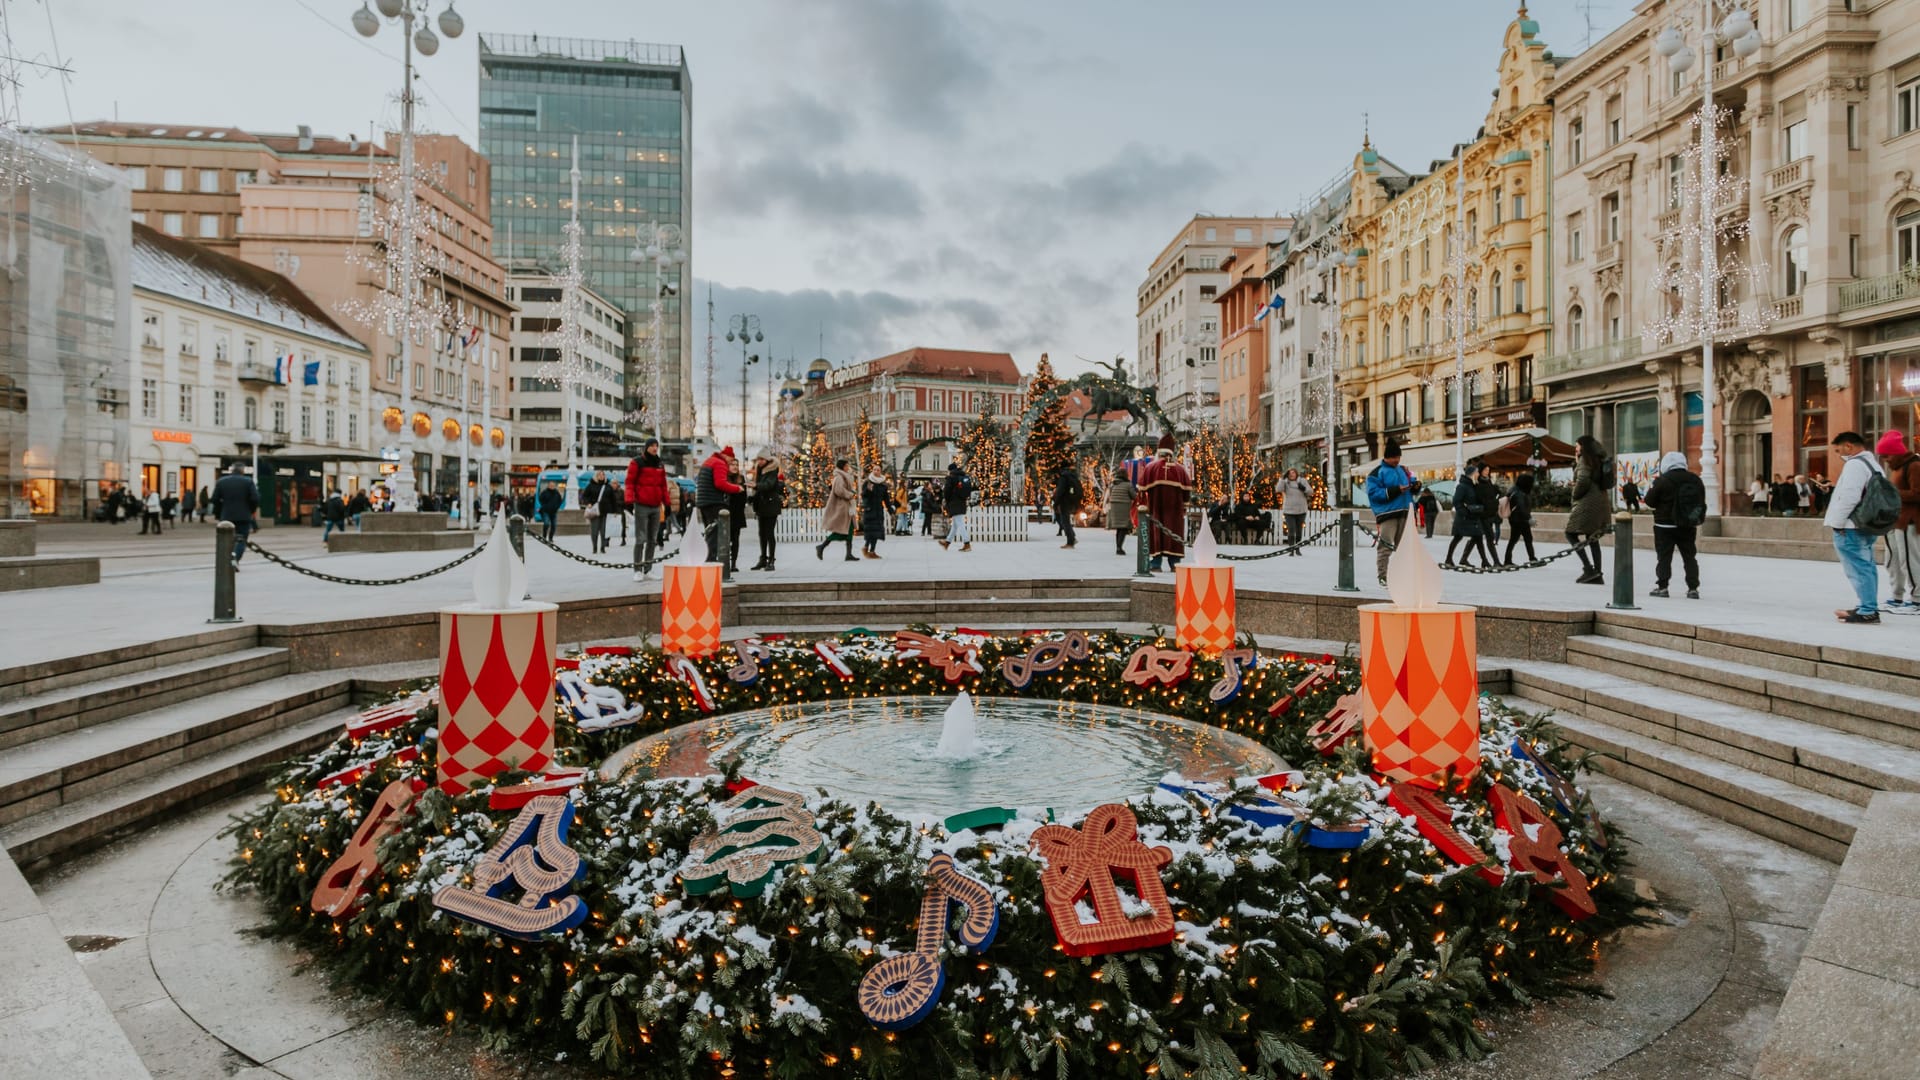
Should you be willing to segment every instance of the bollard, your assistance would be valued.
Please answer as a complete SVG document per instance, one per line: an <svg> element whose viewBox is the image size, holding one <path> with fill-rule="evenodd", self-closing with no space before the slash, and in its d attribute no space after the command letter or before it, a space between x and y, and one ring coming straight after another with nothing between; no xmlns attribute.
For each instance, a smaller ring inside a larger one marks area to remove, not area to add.
<svg viewBox="0 0 1920 1080"><path fill-rule="evenodd" d="M722 569L722 579L723 583L732 581L731 558L731 531L730 526L731 510L724 508L719 511L718 521L714 527L717 531L715 546Z"/></svg>
<svg viewBox="0 0 1920 1080"><path fill-rule="evenodd" d="M1615 610L1637 610L1634 600L1633 561L1633 519L1630 513L1622 511L1614 515L1614 543L1613 598L1608 607Z"/></svg>
<svg viewBox="0 0 1920 1080"><path fill-rule="evenodd" d="M241 622L236 613L236 578L233 551L237 527L232 522L222 521L216 525L216 548L213 617L207 622L217 624Z"/></svg>
<svg viewBox="0 0 1920 1080"><path fill-rule="evenodd" d="M1137 515L1138 525L1135 530L1136 548L1136 566L1134 578L1151 578L1149 567L1149 549L1147 537L1152 518L1142 510Z"/></svg>
<svg viewBox="0 0 1920 1080"><path fill-rule="evenodd" d="M526 524L526 519L517 513L508 518L508 534L516 556L524 560L524 536Z"/></svg>
<svg viewBox="0 0 1920 1080"><path fill-rule="evenodd" d="M1355 553L1355 525L1354 512L1350 509L1342 509L1339 514L1338 541L1339 560L1337 582L1334 591L1347 592L1356 592L1354 563Z"/></svg>

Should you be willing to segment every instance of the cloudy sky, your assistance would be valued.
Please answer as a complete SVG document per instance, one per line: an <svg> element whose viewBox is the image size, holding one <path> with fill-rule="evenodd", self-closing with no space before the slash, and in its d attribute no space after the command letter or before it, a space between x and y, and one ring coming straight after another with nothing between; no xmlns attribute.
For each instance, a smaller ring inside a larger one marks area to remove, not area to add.
<svg viewBox="0 0 1920 1080"><path fill-rule="evenodd" d="M718 314L759 313L777 358L824 353L838 364L917 344L1011 351L1025 369L1045 350L1067 371L1134 349L1134 292L1152 258L1192 213L1286 214L1350 163L1366 118L1377 146L1405 167L1420 168L1483 122L1503 31L1516 6L1504 0L1222 0L1201 4L1114 0L707 0L674 4L608 0L455 0L469 31L425 62L424 126L476 139L476 30L682 44L694 75L696 301L713 285ZM14 0L6 5L18 54L68 64L72 76L26 75L21 120L34 125L103 118L289 131L300 122L334 135L397 122L398 33L390 27L368 43L348 28L357 0ZM1591 7L1596 37L1626 18L1630 0L1545 0L1530 7L1550 48L1569 55L1581 48Z"/></svg>

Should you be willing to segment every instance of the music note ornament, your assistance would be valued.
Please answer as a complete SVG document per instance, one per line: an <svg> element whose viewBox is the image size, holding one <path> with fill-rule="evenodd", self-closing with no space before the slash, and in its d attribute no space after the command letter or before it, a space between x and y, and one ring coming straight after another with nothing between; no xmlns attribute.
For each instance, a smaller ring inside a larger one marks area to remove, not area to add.
<svg viewBox="0 0 1920 1080"><path fill-rule="evenodd" d="M955 930L960 942L977 951L988 949L997 935L999 911L987 886L958 870L950 855L942 853L930 858L925 873L927 883L919 917L915 950L883 959L863 976L857 996L863 1015L880 1030L900 1031L920 1023L935 1009L944 986L944 970L939 960L940 947L945 938L952 904L960 904L966 914Z"/></svg>

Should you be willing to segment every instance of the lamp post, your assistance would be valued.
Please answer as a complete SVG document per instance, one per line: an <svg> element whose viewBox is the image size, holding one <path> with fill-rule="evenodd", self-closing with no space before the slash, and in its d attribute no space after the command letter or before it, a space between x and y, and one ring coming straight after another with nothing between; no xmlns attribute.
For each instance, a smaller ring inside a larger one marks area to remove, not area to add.
<svg viewBox="0 0 1920 1080"><path fill-rule="evenodd" d="M730 317L726 337L727 342L740 341L743 359L742 363L740 412L741 442L743 449L747 441L747 387L748 365L759 361L759 357L748 353L749 343L764 342L759 316L751 314L738 314ZM709 423L711 424L712 409L709 404ZM710 372L709 379L709 394L712 380Z"/></svg>
<svg viewBox="0 0 1920 1080"><path fill-rule="evenodd" d="M1319 289L1307 297L1320 311L1318 326L1326 376L1324 399L1326 422L1326 469L1324 473L1330 498L1338 499L1335 483L1338 400L1337 377L1342 339L1338 309L1342 286L1339 271L1355 269L1360 261L1357 253L1346 248L1351 239L1342 223L1334 225L1306 245L1303 266L1308 273L1324 275L1318 283Z"/></svg>
<svg viewBox="0 0 1920 1080"><path fill-rule="evenodd" d="M897 427L887 427L885 431L885 441L889 451L889 473L899 480L897 450L900 443L900 434Z"/></svg>
<svg viewBox="0 0 1920 1080"><path fill-rule="evenodd" d="M1209 358L1204 354L1211 349L1217 349L1218 335L1216 331L1206 328L1204 323L1201 328L1189 332L1181 337L1181 342L1192 351L1184 357L1187 369L1186 380L1184 417L1190 426L1195 423L1195 416L1200 411L1197 367Z"/></svg>
<svg viewBox="0 0 1920 1080"><path fill-rule="evenodd" d="M636 262L652 260L656 283L655 296L650 305L649 347L652 390L645 419L650 419L653 437L664 440L663 420L666 410L664 402L664 358L663 353L664 299L677 295L677 286L666 280L667 275L688 261L683 228L676 223L651 222L644 225L629 258Z"/></svg>
<svg viewBox="0 0 1920 1080"><path fill-rule="evenodd" d="M1683 73L1693 65L1696 56L1686 41L1688 33L1697 32L1702 68L1702 94L1698 120L1700 132L1700 171L1697 243L1699 250L1697 310L1702 354L1703 431L1700 464L1708 515L1720 515L1722 494L1718 467L1715 417L1714 336L1720 329L1715 200L1717 159L1713 93L1713 47L1727 43L1739 58L1751 57L1765 43L1742 0L1700 0L1699 16L1683 14L1655 38L1654 50L1667 59L1672 72ZM1724 15L1718 26L1713 25L1716 12ZM1684 433L1684 396L1681 404Z"/></svg>
<svg viewBox="0 0 1920 1080"><path fill-rule="evenodd" d="M393 486L397 511L415 511L418 503L414 462L411 394L412 370L413 311L418 283L416 273L416 211L413 134L415 96L413 86L413 52L417 48L423 57L436 54L440 41L425 21L429 0L374 0L378 14L364 4L349 18L355 30L366 38L378 33L382 17L400 22L403 44L403 80L401 118L400 183L401 190L399 271L402 293L399 329L401 340L401 455ZM450 40L464 32L464 21L450 3L437 19L441 30Z"/></svg>

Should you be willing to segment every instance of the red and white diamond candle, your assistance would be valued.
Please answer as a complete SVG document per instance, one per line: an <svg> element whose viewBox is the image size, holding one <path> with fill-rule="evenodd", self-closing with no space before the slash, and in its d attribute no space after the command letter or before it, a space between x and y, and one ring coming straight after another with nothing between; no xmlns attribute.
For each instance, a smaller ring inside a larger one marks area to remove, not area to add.
<svg viewBox="0 0 1920 1080"><path fill-rule="evenodd" d="M1236 631L1236 611L1233 567L1219 563L1210 529L1203 527L1186 560L1175 570L1175 618L1176 640L1179 648L1215 657L1234 646Z"/></svg>
<svg viewBox="0 0 1920 1080"><path fill-rule="evenodd" d="M713 655L720 649L722 606L722 569L719 563L706 562L694 554L695 542L690 538L683 541L682 557L664 565L661 601L661 649L699 660Z"/></svg>
<svg viewBox="0 0 1920 1080"><path fill-rule="evenodd" d="M462 794L508 768L540 773L553 763L554 747L557 605L520 599L526 594L524 565L514 553L501 523L476 561L473 603L445 609L440 613L440 651L441 673L436 784L449 795Z"/></svg>
<svg viewBox="0 0 1920 1080"><path fill-rule="evenodd" d="M1437 787L1471 777L1480 763L1475 607L1441 603L1441 572L1415 532L1409 529L1388 562L1389 603L1359 606L1362 732L1375 771L1387 780Z"/></svg>

